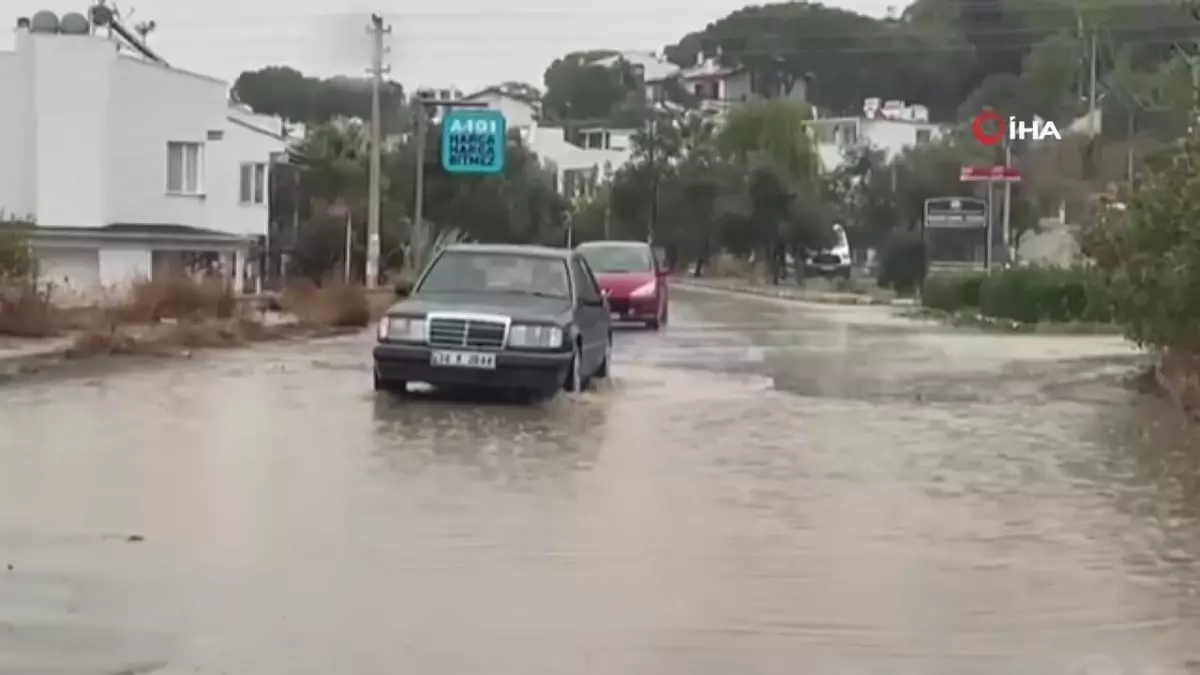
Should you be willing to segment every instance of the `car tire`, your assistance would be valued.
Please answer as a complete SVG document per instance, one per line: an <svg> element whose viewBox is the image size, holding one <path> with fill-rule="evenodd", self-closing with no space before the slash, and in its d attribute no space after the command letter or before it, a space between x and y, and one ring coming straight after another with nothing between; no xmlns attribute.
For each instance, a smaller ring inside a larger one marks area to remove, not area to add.
<svg viewBox="0 0 1200 675"><path fill-rule="evenodd" d="M851 277L851 272L850 268L846 268L838 271L837 273L837 277L844 280L849 280Z"/></svg>
<svg viewBox="0 0 1200 675"><path fill-rule="evenodd" d="M572 361L563 384L563 390L569 393L581 393L586 387L586 379L582 372L583 365L582 358L582 351L578 343L574 349L572 355Z"/></svg>
<svg viewBox="0 0 1200 675"><path fill-rule="evenodd" d="M610 333L605 348L605 356L603 361L593 376L598 379L605 379L610 377L612 356L612 337Z"/></svg>

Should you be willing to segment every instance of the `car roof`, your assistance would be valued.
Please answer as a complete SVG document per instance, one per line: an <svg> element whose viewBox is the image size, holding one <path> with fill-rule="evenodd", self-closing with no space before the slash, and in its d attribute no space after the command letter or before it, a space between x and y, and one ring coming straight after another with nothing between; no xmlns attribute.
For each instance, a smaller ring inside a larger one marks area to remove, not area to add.
<svg viewBox="0 0 1200 675"><path fill-rule="evenodd" d="M597 240L582 243L577 246L578 249L599 247L603 246L624 247L641 247L650 248L646 242L633 240Z"/></svg>
<svg viewBox="0 0 1200 675"><path fill-rule="evenodd" d="M571 249L555 248L546 246L534 245L504 244L473 244L454 244L446 247L444 251L451 252L482 253L487 254L496 254L563 259L568 258L572 253Z"/></svg>

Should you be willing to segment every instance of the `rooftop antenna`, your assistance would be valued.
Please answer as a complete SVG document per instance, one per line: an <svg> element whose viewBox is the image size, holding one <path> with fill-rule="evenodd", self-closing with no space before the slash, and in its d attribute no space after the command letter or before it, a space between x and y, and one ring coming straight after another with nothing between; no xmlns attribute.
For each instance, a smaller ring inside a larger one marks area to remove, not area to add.
<svg viewBox="0 0 1200 675"><path fill-rule="evenodd" d="M153 20L136 23L134 27L135 32L138 34L143 43L147 43L148 35L157 28L157 23Z"/></svg>

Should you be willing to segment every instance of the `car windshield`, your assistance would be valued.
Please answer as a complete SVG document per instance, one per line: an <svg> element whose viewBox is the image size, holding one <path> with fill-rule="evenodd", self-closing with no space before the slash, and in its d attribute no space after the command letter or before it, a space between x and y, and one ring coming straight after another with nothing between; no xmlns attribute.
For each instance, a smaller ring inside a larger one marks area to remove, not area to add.
<svg viewBox="0 0 1200 675"><path fill-rule="evenodd" d="M567 299L571 296L565 261L553 257L503 253L460 251L447 251L438 258L416 290L422 293L514 293Z"/></svg>
<svg viewBox="0 0 1200 675"><path fill-rule="evenodd" d="M592 270L598 274L626 273L635 272L641 273L653 271L653 264L650 250L643 246L619 245L584 246L579 250L584 256Z"/></svg>

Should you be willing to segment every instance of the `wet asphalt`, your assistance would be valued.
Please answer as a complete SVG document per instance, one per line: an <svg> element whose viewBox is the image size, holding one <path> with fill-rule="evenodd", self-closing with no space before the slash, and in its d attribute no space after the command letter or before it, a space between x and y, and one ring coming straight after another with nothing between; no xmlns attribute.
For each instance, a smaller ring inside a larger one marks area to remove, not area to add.
<svg viewBox="0 0 1200 675"><path fill-rule="evenodd" d="M1195 433L1165 404L1129 390L1121 381L1139 359L1117 339L973 335L893 318L888 309L811 306L680 289L664 332L620 331L613 382L539 405L426 397L400 402L370 392L370 336L278 345L31 380L0 388L0 675L226 674L231 675L585 675L873 674L1200 673L1200 454Z"/></svg>

